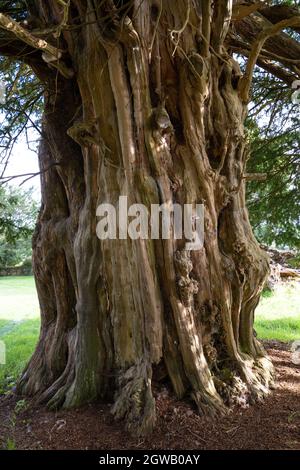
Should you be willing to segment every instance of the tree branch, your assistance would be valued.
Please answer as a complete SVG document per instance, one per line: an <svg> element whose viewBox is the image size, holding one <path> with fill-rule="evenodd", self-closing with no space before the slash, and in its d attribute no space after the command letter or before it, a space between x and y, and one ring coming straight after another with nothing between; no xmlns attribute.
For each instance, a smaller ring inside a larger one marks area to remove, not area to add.
<svg viewBox="0 0 300 470"><path fill-rule="evenodd" d="M300 11L299 12L299 7L287 5L273 5L271 6L259 9L259 12L272 23L275 24L284 19L288 19L299 15ZM300 27L295 26L291 26L295 31L300 32Z"/></svg>
<svg viewBox="0 0 300 470"><path fill-rule="evenodd" d="M295 17L289 18L281 21L265 29L259 34L257 38L254 42L247 64L244 76L242 78L239 83L239 92L241 99L245 102L249 102L249 94L251 86L254 68L264 44L268 38L277 34L286 28L294 26L300 26L300 15Z"/></svg>
<svg viewBox="0 0 300 470"><path fill-rule="evenodd" d="M45 173L51 169L56 166L60 166L60 162L55 162L50 165L44 169L38 172L27 173L9 176L4 176L0 177L0 186L6 184L12 180L14 179L21 178L26 178L20 183L20 187L22 185L29 180L37 176Z"/></svg>
<svg viewBox="0 0 300 470"><path fill-rule="evenodd" d="M221 51L221 46L222 46L229 29L232 16L232 0L221 0L223 1L214 2L213 25L214 25L211 32L211 45L219 54ZM208 36L208 40L210 39Z"/></svg>
<svg viewBox="0 0 300 470"><path fill-rule="evenodd" d="M257 60L257 65L269 73L278 78L285 83L290 87L294 81L299 77L294 71L290 71L290 64L300 64L300 58L299 60L282 57L264 49L263 49ZM246 42L241 40L232 34L230 37L230 45L232 51L245 57L249 58L251 51L251 45ZM289 66L289 69L281 66L275 62L280 62Z"/></svg>
<svg viewBox="0 0 300 470"><path fill-rule="evenodd" d="M24 43L30 46L36 50L40 50L43 52L42 57L45 62L59 70L59 71L64 77L69 79L74 76L73 70L66 66L63 61L60 60L62 56L62 51L53 46L43 39L37 38L10 17L0 13L0 28L10 32L16 37Z"/></svg>
<svg viewBox="0 0 300 470"><path fill-rule="evenodd" d="M202 33L203 37L207 40L203 42L203 55L204 57L208 57L209 53L209 48L211 32L211 28L210 24L211 18L211 2L209 1L205 1L207 2L202 2Z"/></svg>

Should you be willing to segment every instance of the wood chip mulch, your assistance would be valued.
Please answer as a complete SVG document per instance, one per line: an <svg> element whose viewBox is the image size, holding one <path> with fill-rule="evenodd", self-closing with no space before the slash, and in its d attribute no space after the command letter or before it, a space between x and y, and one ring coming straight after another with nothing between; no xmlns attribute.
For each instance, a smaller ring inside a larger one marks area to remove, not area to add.
<svg viewBox="0 0 300 470"><path fill-rule="evenodd" d="M148 438L134 438L125 431L122 423L114 421L110 413L110 405L99 403L75 410L51 412L41 407L34 407L29 404L25 410L19 397L12 395L0 397L0 449L7 449L9 441L17 449L95 449L102 450L117 449L121 450L142 449L280 449L294 450L300 449L300 366L292 363L290 349L283 343L272 341L265 344L276 368L277 374L277 388L261 404L233 410L228 416L215 420L205 417L199 417L191 403L177 401L170 390L164 386L157 387L156 393L157 413L157 425L154 433ZM16 405L19 412L15 413Z"/></svg>

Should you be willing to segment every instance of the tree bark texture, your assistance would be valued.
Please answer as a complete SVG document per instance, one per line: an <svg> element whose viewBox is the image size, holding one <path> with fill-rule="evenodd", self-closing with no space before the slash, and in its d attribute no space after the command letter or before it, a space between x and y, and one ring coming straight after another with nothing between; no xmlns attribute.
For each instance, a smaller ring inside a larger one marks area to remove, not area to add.
<svg viewBox="0 0 300 470"><path fill-rule="evenodd" d="M31 66L46 86L43 134L39 155L41 169L57 164L42 175L42 206L34 238L34 269L41 310L41 334L36 350L17 386L23 394L35 396L51 408L76 406L101 398L110 398L114 403L112 410L116 418L124 418L129 429L142 434L152 429L155 423L155 402L151 386L158 370L163 367L178 397L192 396L200 413L224 413L233 404L259 400L268 393L273 375L271 363L253 333L254 312L268 271L268 260L253 236L245 203L245 183L243 176L248 155L247 139L243 124L248 109L237 90L241 75L238 65L225 49L224 42L230 19L230 2L215 2L213 10L208 1L150 0L125 2L73 0L70 5L68 21L73 27L62 31L59 40L68 66L74 70L74 78L64 78L57 69L35 59ZM128 195L128 204L143 203L148 207L153 203L205 203L205 239L203 249L187 252L184 240L99 240L96 235L96 208L102 202L116 204L120 195ZM58 1L36 2L36 14L47 24L61 24L62 14Z"/></svg>

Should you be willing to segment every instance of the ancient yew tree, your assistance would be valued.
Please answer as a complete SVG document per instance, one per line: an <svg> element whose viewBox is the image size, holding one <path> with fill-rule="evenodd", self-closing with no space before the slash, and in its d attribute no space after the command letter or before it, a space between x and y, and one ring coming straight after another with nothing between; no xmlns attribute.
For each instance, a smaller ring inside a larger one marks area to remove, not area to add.
<svg viewBox="0 0 300 470"><path fill-rule="evenodd" d="M44 88L44 107L39 155L42 189L42 205L33 240L34 269L41 310L41 331L37 348L18 384L18 392L35 398L52 408L77 406L96 399L109 398L114 402L112 410L117 418L124 417L132 432L145 432L155 425L155 404L152 385L158 374L171 382L178 397L191 396L201 413L222 414L234 403L260 400L268 393L273 381L272 365L253 333L254 312L268 271L268 260L252 234L245 203L246 161L250 157L244 125L255 63L290 85L299 75L300 46L297 41L300 25L299 9L284 4L269 6L264 3L196 0L34 0L1 3L0 24L0 53L30 67ZM96 209L102 201L117 205L119 195L126 195L130 204L201 203L205 204L205 239L203 249L188 251L184 239L137 240L121 239L100 241L96 235ZM233 53L243 54L245 66L242 72Z"/></svg>

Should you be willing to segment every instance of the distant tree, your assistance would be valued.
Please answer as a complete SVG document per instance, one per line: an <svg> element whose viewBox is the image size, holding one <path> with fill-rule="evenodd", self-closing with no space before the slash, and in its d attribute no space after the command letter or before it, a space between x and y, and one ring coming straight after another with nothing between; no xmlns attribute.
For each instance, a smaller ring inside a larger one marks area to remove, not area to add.
<svg viewBox="0 0 300 470"><path fill-rule="evenodd" d="M9 186L4 187L3 184L0 188L0 266L3 267L16 265L21 263L31 256L31 240L38 213L38 204L32 196L32 190L23 190Z"/></svg>

